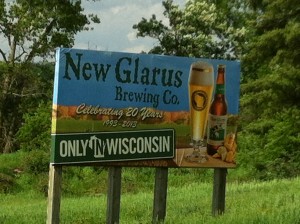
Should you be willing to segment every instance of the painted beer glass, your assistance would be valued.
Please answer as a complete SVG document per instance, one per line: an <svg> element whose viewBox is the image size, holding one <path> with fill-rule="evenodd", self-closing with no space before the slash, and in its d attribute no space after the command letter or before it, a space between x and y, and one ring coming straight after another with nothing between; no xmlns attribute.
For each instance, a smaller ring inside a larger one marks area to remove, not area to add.
<svg viewBox="0 0 300 224"><path fill-rule="evenodd" d="M191 144L193 148L193 152L187 155L186 159L191 162L195 162L202 163L207 161L206 145L205 138L207 122L208 114L212 97L214 82L214 73L212 65L201 61L199 61L192 64L190 68L189 81L189 98L190 114L191 136Z"/></svg>

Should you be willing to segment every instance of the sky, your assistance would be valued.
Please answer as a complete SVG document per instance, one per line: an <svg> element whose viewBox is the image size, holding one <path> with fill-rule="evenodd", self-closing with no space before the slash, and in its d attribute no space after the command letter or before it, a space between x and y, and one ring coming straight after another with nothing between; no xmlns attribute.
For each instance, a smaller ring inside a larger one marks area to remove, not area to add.
<svg viewBox="0 0 300 224"><path fill-rule="evenodd" d="M80 32L75 37L75 44L72 48L84 49L135 53L140 53L143 51L147 52L157 44L157 41L151 38L147 37L146 38L136 37L136 31L131 27L135 24L137 24L144 18L149 19L154 14L156 15L158 20L162 20L165 25L168 25L168 20L163 15L164 8L162 4L162 0L91 0L87 1L82 1L85 15L90 13L97 14L101 21L101 24L93 24L94 30ZM9 51L6 40L1 34L0 36L0 48L6 53L10 52ZM173 0L173 2L183 8L187 0Z"/></svg>
<svg viewBox="0 0 300 224"><path fill-rule="evenodd" d="M148 51L156 45L157 41L151 38L136 38L136 31L132 27L133 25L138 23L143 17L149 19L154 14L156 15L158 20L162 20L165 24L169 24L167 20L163 15L164 8L162 5L162 0L101 0L96 2L90 1L83 1L83 6L85 9L86 13L92 13L97 14L102 23L93 25L94 29L93 31L84 31L76 35L74 48L85 49L109 51L139 53L142 51ZM174 0L174 2L182 7L184 6L186 0Z"/></svg>

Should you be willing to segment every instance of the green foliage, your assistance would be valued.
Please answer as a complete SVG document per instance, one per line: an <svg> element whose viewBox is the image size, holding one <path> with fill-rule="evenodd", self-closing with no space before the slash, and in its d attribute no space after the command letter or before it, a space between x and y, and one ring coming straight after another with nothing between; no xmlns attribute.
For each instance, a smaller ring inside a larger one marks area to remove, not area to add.
<svg viewBox="0 0 300 224"><path fill-rule="evenodd" d="M17 180L19 176L19 173L23 171L21 166L23 153L14 153L12 154L4 154L0 155L0 192L5 193L13 193L17 191L18 187Z"/></svg>
<svg viewBox="0 0 300 224"><path fill-rule="evenodd" d="M300 55L299 51L300 47L299 42L299 26L300 22L299 13L299 1L293 0L286 1L278 0L268 0L264 2L263 11L255 22L255 39L249 43L247 55L243 59L245 71L250 74L244 74L248 77L257 78L268 74L261 70L261 67L279 68L282 67L289 68L290 65L293 68L299 69L299 65Z"/></svg>
<svg viewBox="0 0 300 224"><path fill-rule="evenodd" d="M0 172L11 175L13 174L14 169L19 168L20 168L20 163L21 165L23 153L19 152L16 153L8 154L1 154L0 157Z"/></svg>
<svg viewBox="0 0 300 224"><path fill-rule="evenodd" d="M40 150L33 150L31 151L23 154L23 161L22 166L25 172L30 174L37 175L41 173L47 173L49 169L49 159L50 155L49 152L47 152Z"/></svg>
<svg viewBox="0 0 300 224"><path fill-rule="evenodd" d="M238 163L247 165L241 165L246 169L252 170L255 177L262 179L267 179L289 177L298 176L300 173L299 161L300 155L298 150L299 146L300 121L299 117L300 111L296 106L288 109L283 109L283 111L274 113L273 117L269 119L259 119L255 122L251 122L239 136L239 146L240 150Z"/></svg>
<svg viewBox="0 0 300 224"><path fill-rule="evenodd" d="M41 193L47 196L48 188L48 184L49 158L50 156L49 151L37 150L33 150L28 152L22 153L22 162L19 164L21 171L15 179L18 187L15 191L20 192L30 192Z"/></svg>
<svg viewBox="0 0 300 224"><path fill-rule="evenodd" d="M164 15L169 21L169 25L165 25L162 21L158 21L154 15L148 20L144 18L133 27L138 30L137 37L149 36L158 40L158 45L149 53L169 54L173 55L233 59L242 59L241 113L241 122L238 145L239 144L238 166L242 169L245 176L252 176L262 179L299 175L299 166L297 162L300 156L299 147L299 120L300 84L300 47L299 43L300 33L299 1L293 0L286 1L280 0L221 1L199 0L193 0L187 1L185 8L181 9L170 0L162 2L165 9Z"/></svg>
<svg viewBox="0 0 300 224"><path fill-rule="evenodd" d="M267 143L264 150L268 152L264 154L270 158L266 165L270 172L275 174L279 177L291 177L296 176L300 174L300 163L299 165L300 154L298 150L300 146L300 108L293 107L288 109L284 109L281 113L276 116L276 121L277 121L267 137Z"/></svg>
<svg viewBox="0 0 300 224"><path fill-rule="evenodd" d="M89 195L104 194L107 192L106 187L107 181L107 172L106 168L100 167L101 168L95 167L64 167L63 172L63 178L62 191L64 195Z"/></svg>
<svg viewBox="0 0 300 224"><path fill-rule="evenodd" d="M17 134L17 139L20 144L20 149L23 151L42 151L47 152L50 150L51 118L51 107L52 105L50 101L46 103L41 103L36 110L32 113L28 113L24 115L24 124L19 130Z"/></svg>
<svg viewBox="0 0 300 224"><path fill-rule="evenodd" d="M249 36L244 23L250 15L243 4L238 1L222 1L198 0L191 0L187 1L185 8L181 10L178 6L174 4L172 0L167 0L162 2L165 9L164 14L169 21L169 25L165 25L162 21L157 21L155 14L148 20L144 18L137 24L132 27L138 31L137 36L142 37L148 36L158 40L159 45L154 47L149 53L183 56L216 58L228 58L233 59L241 57L244 49L243 44Z"/></svg>
<svg viewBox="0 0 300 224"><path fill-rule="evenodd" d="M21 61L30 62L32 61L34 57L44 57L52 53L55 48L60 46L71 47L74 42L74 35L78 32L89 29L88 25L92 21L98 23L100 22L99 18L95 15L90 15L88 16L83 13L83 9L81 5L81 1L67 1L53 0L49 2L41 0L30 1L24 0L20 0L12 2L3 1L0 5L0 26L1 30L0 35L4 37L11 51L8 58L4 53L4 51L0 51L4 61L9 62ZM22 50L19 52L16 51L18 45Z"/></svg>
<svg viewBox="0 0 300 224"><path fill-rule="evenodd" d="M18 145L15 138L15 134L22 125L23 119L23 115L36 109L41 101L47 101L51 99L53 82L54 65L49 63L47 64L42 63L38 64L19 64L12 67L12 66L3 63L0 69L0 73L2 77L0 75L0 85L6 83L0 95L0 137L0 151L5 153L13 151Z"/></svg>
<svg viewBox="0 0 300 224"><path fill-rule="evenodd" d="M12 176L11 176L0 172L0 193L7 193L11 192L12 189L15 183L14 184L15 180Z"/></svg>
<svg viewBox="0 0 300 224"><path fill-rule="evenodd" d="M23 172L25 173L20 174L18 178L16 179L16 183L17 185L14 190L14 194L23 193L31 194L36 195L42 195L47 198L48 190L48 173L41 173L37 175L32 175L34 174Z"/></svg>
<svg viewBox="0 0 300 224"><path fill-rule="evenodd" d="M39 61L48 59L55 54L55 48L63 46L71 48L74 43L74 37L77 32L91 29L91 22L98 23L100 22L99 18L94 14L85 15L80 0L70 1L53 0L48 2L43 0L30 1L24 0L16 1L1 1L0 6L0 37L3 43L0 49L0 57L6 65L0 67L0 153L9 153L17 150L18 146L15 139L15 135L23 122L22 115L34 108L39 100L47 98L52 95L48 90L51 85L46 85L50 82L44 80L40 74L44 73L48 74L53 68L47 71L47 66L33 64L34 60L38 59Z"/></svg>
<svg viewBox="0 0 300 224"><path fill-rule="evenodd" d="M276 0L274 1L264 1L263 11L256 23L256 37L249 46L249 51L243 61L244 75L244 83L242 87L241 109L243 131L240 139L241 159L246 159L247 156L253 160L248 159L248 165L253 168L254 172L259 178L266 179L278 177L290 177L299 175L299 162L300 154L299 150L300 95L300 68L299 64L300 58L300 44L295 40L300 38L299 27L300 22L299 13L300 1L286 1Z"/></svg>
<svg viewBox="0 0 300 224"><path fill-rule="evenodd" d="M46 103L40 103L36 109L31 112L24 114L24 123L17 133L17 140L20 147L20 152L9 155L2 155L2 157L7 157L7 159L3 158L4 164L7 168L3 170L7 173L13 175L13 179L16 184L12 185L10 190L19 191L26 190L24 191L32 190L46 194L48 183L48 176L50 152L50 138L51 116L51 102L49 101ZM12 173L16 168L19 173ZM0 166L0 172L2 170ZM33 106L34 102L32 102Z"/></svg>

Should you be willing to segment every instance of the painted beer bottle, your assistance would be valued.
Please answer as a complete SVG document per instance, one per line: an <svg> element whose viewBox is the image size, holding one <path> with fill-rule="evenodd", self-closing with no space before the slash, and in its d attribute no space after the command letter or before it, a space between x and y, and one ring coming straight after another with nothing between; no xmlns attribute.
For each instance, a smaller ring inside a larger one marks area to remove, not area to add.
<svg viewBox="0 0 300 224"><path fill-rule="evenodd" d="M217 151L220 146L224 145L224 140L226 135L227 117L227 104L225 96L225 65L218 65L218 70L215 91L214 98L211 104L209 111L208 119L207 140L207 153L210 155L214 155Z"/></svg>

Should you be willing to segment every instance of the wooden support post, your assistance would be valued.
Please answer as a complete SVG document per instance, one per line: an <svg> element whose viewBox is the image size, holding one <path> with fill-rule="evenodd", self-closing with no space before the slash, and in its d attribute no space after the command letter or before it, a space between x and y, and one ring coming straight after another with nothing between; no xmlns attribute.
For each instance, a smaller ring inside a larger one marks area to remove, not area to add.
<svg viewBox="0 0 300 224"><path fill-rule="evenodd" d="M119 223L120 211L120 207L121 187L121 172L122 168L120 167L109 167L108 180L108 184L107 203L106 224L117 224Z"/></svg>
<svg viewBox="0 0 300 224"><path fill-rule="evenodd" d="M156 223L163 222L165 218L166 214L166 209L167 193L168 173L168 169L167 167L164 167L160 168L156 168L155 181L154 197L153 206L153 214L152 223Z"/></svg>
<svg viewBox="0 0 300 224"><path fill-rule="evenodd" d="M62 171L62 167L63 166L50 164L49 169L49 179L48 198L47 219L47 224L59 224L60 220L60 212L61 192Z"/></svg>
<svg viewBox="0 0 300 224"><path fill-rule="evenodd" d="M212 215L215 216L219 215L224 213L225 209L225 199L226 181L227 169L225 168L215 168L214 171L214 180L213 189L212 208Z"/></svg>

